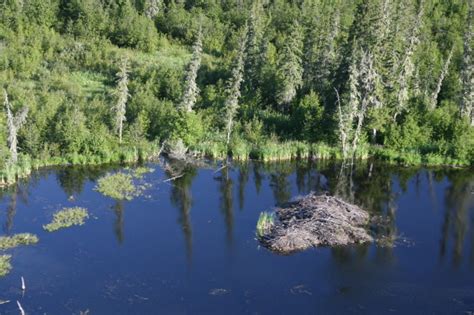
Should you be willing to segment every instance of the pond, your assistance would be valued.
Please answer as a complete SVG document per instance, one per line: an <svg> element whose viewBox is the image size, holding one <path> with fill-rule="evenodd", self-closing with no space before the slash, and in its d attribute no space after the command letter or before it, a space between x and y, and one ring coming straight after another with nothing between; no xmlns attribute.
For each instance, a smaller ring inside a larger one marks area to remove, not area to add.
<svg viewBox="0 0 474 315"><path fill-rule="evenodd" d="M0 314L18 314L17 299L28 314L240 314L401 313L474 313L474 171L465 169L418 169L366 163L356 165L351 172L336 163L309 162L267 163L236 164L219 170L219 164L208 167L181 166L179 178L165 182L172 175L156 164L148 164L154 170L139 180L148 183L143 194L130 201L116 201L100 194L95 188L97 179L118 167L76 167L43 169L17 184L2 190L0 209L1 236L27 232L39 236L39 243L10 250L12 271L0 279L0 300L11 301L0 305ZM260 213L302 194L325 189L374 213L384 216L389 223L383 232L395 239L392 246L363 245L337 248L320 248L285 256L275 254L260 246L255 235L256 223ZM84 225L48 232L43 229L55 212L64 207L81 207L89 210L89 217ZM21 276L26 282L26 292L21 291Z"/></svg>

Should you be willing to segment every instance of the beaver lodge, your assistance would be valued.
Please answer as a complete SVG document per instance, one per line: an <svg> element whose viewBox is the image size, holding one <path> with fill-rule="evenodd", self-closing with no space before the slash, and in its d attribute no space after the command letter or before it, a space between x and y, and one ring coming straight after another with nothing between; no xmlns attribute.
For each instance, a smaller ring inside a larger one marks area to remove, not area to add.
<svg viewBox="0 0 474 315"><path fill-rule="evenodd" d="M369 213L355 205L346 202L333 196L313 193L276 209L275 214L262 213L257 226L257 235L259 240L264 246L273 251L283 253L289 253L304 250L311 247L326 246L336 246L369 242L373 241L367 230L370 218Z"/></svg>

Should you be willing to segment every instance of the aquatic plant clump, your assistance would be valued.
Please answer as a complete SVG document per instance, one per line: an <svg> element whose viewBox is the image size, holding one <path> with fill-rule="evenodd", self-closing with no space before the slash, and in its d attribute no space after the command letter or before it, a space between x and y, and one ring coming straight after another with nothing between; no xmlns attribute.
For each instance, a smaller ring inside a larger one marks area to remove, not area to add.
<svg viewBox="0 0 474 315"><path fill-rule="evenodd" d="M275 215L267 212L262 212L259 217L259 219L257 223L257 235L258 237L262 237L269 232L274 225L275 223Z"/></svg>
<svg viewBox="0 0 474 315"><path fill-rule="evenodd" d="M11 255L0 255L0 277L2 277L8 274L12 268L10 261L11 259Z"/></svg>
<svg viewBox="0 0 474 315"><path fill-rule="evenodd" d="M95 189L104 195L115 199L122 200L131 200L136 196L140 195L140 190L134 185L133 180L133 176L129 174L123 173L118 173L114 174L109 174L103 177L98 180L97 185Z"/></svg>
<svg viewBox="0 0 474 315"><path fill-rule="evenodd" d="M326 246L336 246L369 242L373 241L366 228L370 220L368 213L357 206L345 202L333 196L311 194L296 201L288 203L283 207L276 209L277 220L274 224L268 225L266 216L261 216L257 225L258 240L266 247L273 251L284 253L289 253L304 250L311 247Z"/></svg>
<svg viewBox="0 0 474 315"><path fill-rule="evenodd" d="M56 231L60 229L69 227L77 225L84 225L85 221L89 216L87 209L78 207L71 208L65 208L59 211L54 214L52 222L48 224L43 226L44 229L50 232Z"/></svg>
<svg viewBox="0 0 474 315"><path fill-rule="evenodd" d="M11 236L4 236L0 237L0 250L5 250L17 247L23 245L27 245L36 244L39 240L37 236L29 233L22 233Z"/></svg>
<svg viewBox="0 0 474 315"><path fill-rule="evenodd" d="M153 172L154 170L153 168L145 167L139 167L133 170L133 176L136 178L142 178L145 174Z"/></svg>

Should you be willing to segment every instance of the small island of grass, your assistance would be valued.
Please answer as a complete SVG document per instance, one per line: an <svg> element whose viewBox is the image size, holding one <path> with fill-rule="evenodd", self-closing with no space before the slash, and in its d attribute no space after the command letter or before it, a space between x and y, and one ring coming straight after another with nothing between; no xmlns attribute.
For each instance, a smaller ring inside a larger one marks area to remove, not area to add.
<svg viewBox="0 0 474 315"><path fill-rule="evenodd" d="M11 236L4 236L0 237L0 250L5 250L17 247L23 245L27 245L36 244L39 240L37 236L29 233L22 233Z"/></svg>
<svg viewBox="0 0 474 315"><path fill-rule="evenodd" d="M89 216L87 209L78 207L74 207L72 208L65 208L59 211L54 214L52 222L48 224L43 226L46 231L53 232L63 228L65 228L77 225L84 225L85 221Z"/></svg>
<svg viewBox="0 0 474 315"><path fill-rule="evenodd" d="M0 277L2 277L8 274L12 268L11 264L10 263L11 255L0 255Z"/></svg>
<svg viewBox="0 0 474 315"><path fill-rule="evenodd" d="M103 177L98 180L97 185L95 189L104 195L110 197L114 199L123 200L131 200L140 194L140 190L134 185L133 180L133 176L129 174L123 173L118 173L114 174L109 174Z"/></svg>

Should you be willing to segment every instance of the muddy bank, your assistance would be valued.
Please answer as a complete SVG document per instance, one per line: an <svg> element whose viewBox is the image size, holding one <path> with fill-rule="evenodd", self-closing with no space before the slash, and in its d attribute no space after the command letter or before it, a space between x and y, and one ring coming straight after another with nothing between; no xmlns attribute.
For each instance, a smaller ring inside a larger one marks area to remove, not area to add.
<svg viewBox="0 0 474 315"><path fill-rule="evenodd" d="M289 253L304 250L311 247L326 246L337 246L370 242L374 240L367 230L370 220L369 213L355 205L350 204L333 196L313 193L276 209L275 215L271 216L267 214L261 216L257 228L258 239L263 245L273 251L284 253Z"/></svg>

